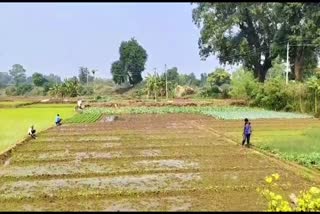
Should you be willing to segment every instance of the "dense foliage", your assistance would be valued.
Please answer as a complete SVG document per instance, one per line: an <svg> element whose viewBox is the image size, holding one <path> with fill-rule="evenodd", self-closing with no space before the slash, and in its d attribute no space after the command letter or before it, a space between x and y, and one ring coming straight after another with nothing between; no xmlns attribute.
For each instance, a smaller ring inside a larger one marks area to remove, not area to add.
<svg viewBox="0 0 320 214"><path fill-rule="evenodd" d="M142 81L142 77L141 73L145 70L145 65L148 56L146 51L133 37L131 40L122 42L119 49L120 56L119 60L112 63L111 70L114 82L117 84L127 83L128 81L131 85L135 85Z"/></svg>
<svg viewBox="0 0 320 214"><path fill-rule="evenodd" d="M200 53L201 57L206 58L212 54L217 55L221 63L226 64L241 64L247 69L253 72L254 76L259 82L264 82L267 72L272 66L272 61L279 56L284 60L286 56L286 45L288 42L292 45L290 55L290 61L293 65L293 77L300 82L303 78L303 70L315 66L317 62L317 55L319 56L320 33L319 29L320 23L320 15L319 11L320 5L316 3L263 3L249 2L237 4L233 3L204 3L197 3L197 7L193 11L193 21L201 29L199 43Z"/></svg>

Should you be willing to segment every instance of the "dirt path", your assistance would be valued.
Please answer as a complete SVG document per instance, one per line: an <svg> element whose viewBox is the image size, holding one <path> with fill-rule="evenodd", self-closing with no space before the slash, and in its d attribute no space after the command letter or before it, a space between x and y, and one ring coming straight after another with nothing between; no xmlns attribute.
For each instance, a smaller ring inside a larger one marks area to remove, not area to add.
<svg viewBox="0 0 320 214"><path fill-rule="evenodd" d="M28 142L15 149L6 164L0 167L0 210L42 210L53 211L66 210L70 211L87 210L107 210L111 211L124 210L164 210L168 211L191 210L213 211L228 210L262 210L266 209L266 204L256 191L256 187L263 187L265 176L275 173L279 173L282 179L278 184L286 194L295 193L314 184L314 182L303 177L304 171L286 164L281 161L265 156L252 149L244 149L237 145L216 127L226 123L203 116L187 115L179 115L139 115L123 116L115 122L84 125L63 126L52 129L40 134L37 140Z"/></svg>

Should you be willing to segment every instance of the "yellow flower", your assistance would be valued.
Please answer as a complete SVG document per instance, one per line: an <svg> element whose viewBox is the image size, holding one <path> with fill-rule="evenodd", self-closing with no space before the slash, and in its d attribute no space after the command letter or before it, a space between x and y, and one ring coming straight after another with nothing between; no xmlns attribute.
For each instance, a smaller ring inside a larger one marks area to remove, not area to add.
<svg viewBox="0 0 320 214"><path fill-rule="evenodd" d="M282 196L280 195L276 195L275 198L277 200L282 200Z"/></svg>
<svg viewBox="0 0 320 214"><path fill-rule="evenodd" d="M279 180L280 176L278 173L274 173L276 174L272 174L272 175L276 181Z"/></svg>
<svg viewBox="0 0 320 214"><path fill-rule="evenodd" d="M311 187L310 189L310 193L315 194L319 194L320 193L320 189L316 187Z"/></svg>
<svg viewBox="0 0 320 214"><path fill-rule="evenodd" d="M268 176L265 178L265 181L269 184L271 184L273 180L272 177Z"/></svg>

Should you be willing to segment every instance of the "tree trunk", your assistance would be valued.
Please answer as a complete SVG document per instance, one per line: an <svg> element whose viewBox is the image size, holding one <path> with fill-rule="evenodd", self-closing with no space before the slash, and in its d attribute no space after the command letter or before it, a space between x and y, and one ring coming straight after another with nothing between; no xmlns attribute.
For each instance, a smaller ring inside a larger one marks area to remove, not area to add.
<svg viewBox="0 0 320 214"><path fill-rule="evenodd" d="M303 113L304 113L303 109L302 108L302 95L300 94L299 98L299 102L300 112Z"/></svg>
<svg viewBox="0 0 320 214"><path fill-rule="evenodd" d="M257 75L258 81L263 83L265 80L266 75L267 71L264 67L264 66L259 65L261 64L257 64L255 67L255 73L257 73Z"/></svg>
<svg viewBox="0 0 320 214"><path fill-rule="evenodd" d="M297 49L295 57L294 66L295 80L298 81L302 81L303 77L303 73L304 59L304 50L303 48L299 49L301 48Z"/></svg>
<svg viewBox="0 0 320 214"><path fill-rule="evenodd" d="M315 101L314 99L315 103L315 113L317 113L317 107L318 109L317 104L317 92L315 90L315 99L314 97Z"/></svg>

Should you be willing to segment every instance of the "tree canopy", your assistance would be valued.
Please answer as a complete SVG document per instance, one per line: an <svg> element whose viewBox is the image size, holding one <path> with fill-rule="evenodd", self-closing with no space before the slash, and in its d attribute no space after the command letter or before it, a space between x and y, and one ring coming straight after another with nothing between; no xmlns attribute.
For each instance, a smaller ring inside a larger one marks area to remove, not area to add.
<svg viewBox="0 0 320 214"><path fill-rule="evenodd" d="M12 79L12 77L6 72L0 72L0 88L8 86L8 85Z"/></svg>
<svg viewBox="0 0 320 214"><path fill-rule="evenodd" d="M224 84L230 84L231 80L231 76L228 72L221 68L217 68L216 70L208 75L208 79L207 80L210 85L222 86Z"/></svg>
<svg viewBox="0 0 320 214"><path fill-rule="evenodd" d="M26 82L26 71L23 67L23 66L19 64L15 64L13 65L11 70L9 70L9 73L12 77L16 85L22 84L22 83Z"/></svg>
<svg viewBox="0 0 320 214"><path fill-rule="evenodd" d="M33 84L36 86L42 86L49 80L45 79L45 78L41 73L37 73L37 72L33 74L32 77Z"/></svg>
<svg viewBox="0 0 320 214"><path fill-rule="evenodd" d="M141 73L145 70L145 65L148 56L146 51L133 37L130 41L122 41L119 49L120 56L119 60L113 62L111 68L111 72L113 76L113 79L116 84L120 84L128 82L128 80L131 85L135 85L142 81L142 77Z"/></svg>
<svg viewBox="0 0 320 214"><path fill-rule="evenodd" d="M267 71L272 67L272 61L279 55L285 59L286 47L287 41L302 45L307 41L319 44L319 32L320 21L319 4L313 3L253 3L249 2L237 4L231 3L218 3L197 3L197 7L193 11L193 21L201 29L199 42L200 56L204 59L212 54L216 54L222 64L241 64L248 69L254 71L254 76L262 83L265 79ZM316 48L307 48L303 45L293 48L290 57L294 64L295 76L296 80L301 80L303 61L307 56L312 56L307 64L315 62L317 53Z"/></svg>
<svg viewBox="0 0 320 214"><path fill-rule="evenodd" d="M283 41L288 41L290 45L290 63L293 65L291 69L293 71L291 76L300 82L304 76L303 74L304 70L315 68L317 64L320 48L320 32L319 28L320 24L320 3L276 3L274 9L279 21L279 28L275 36L275 42L273 45L273 51L279 54L283 60L286 58L286 47Z"/></svg>
<svg viewBox="0 0 320 214"><path fill-rule="evenodd" d="M82 65L79 69L79 73L78 77L81 84L86 84L88 82L92 82L93 80L93 76L90 75L90 72L88 68L86 67L82 67Z"/></svg>

